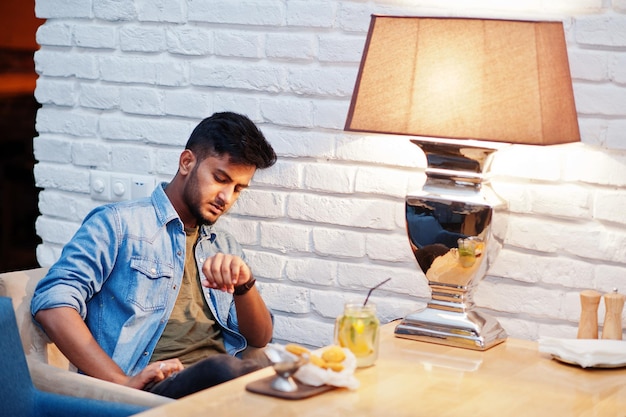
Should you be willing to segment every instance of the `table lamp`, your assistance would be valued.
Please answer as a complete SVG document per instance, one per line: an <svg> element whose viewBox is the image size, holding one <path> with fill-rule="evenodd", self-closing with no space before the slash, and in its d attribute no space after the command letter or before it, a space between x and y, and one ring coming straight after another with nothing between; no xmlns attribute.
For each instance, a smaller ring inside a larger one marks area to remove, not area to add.
<svg viewBox="0 0 626 417"><path fill-rule="evenodd" d="M500 20L496 19L376 16L372 18L345 128L349 131L407 135L427 155L426 180L421 190L408 193L405 200L406 228L410 246L431 290L430 300L424 309L408 314L395 329L395 336L476 350L485 350L505 340L506 333L496 319L476 309L473 300L473 292L486 273L502 245L502 235L494 232L494 220L505 213L506 205L491 189L488 173L494 152L505 144L548 145L579 141L580 137L562 22Z"/></svg>

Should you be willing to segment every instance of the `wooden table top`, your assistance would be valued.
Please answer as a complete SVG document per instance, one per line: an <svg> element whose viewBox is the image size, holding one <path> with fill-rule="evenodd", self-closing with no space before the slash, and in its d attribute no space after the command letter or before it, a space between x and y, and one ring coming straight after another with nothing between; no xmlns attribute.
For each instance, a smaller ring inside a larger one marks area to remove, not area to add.
<svg viewBox="0 0 626 417"><path fill-rule="evenodd" d="M399 338L393 332L397 323L389 323L381 328L380 356L374 366L357 370L355 374L361 385L357 390L335 389L306 399L290 400L252 393L245 390L247 383L275 374L270 367L192 395L172 403L152 409L138 415L142 417L181 417L232 416L277 417L284 416L305 417L337 415L358 416L481 416L551 416L626 416L626 368L606 369L586 369L561 363L538 351L537 343L518 339L510 339L484 352L456 348Z"/></svg>

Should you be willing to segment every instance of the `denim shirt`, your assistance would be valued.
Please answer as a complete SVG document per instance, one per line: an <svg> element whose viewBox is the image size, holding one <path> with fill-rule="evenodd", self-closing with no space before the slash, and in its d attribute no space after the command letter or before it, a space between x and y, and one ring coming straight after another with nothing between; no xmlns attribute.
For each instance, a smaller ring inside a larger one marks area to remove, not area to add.
<svg viewBox="0 0 626 417"><path fill-rule="evenodd" d="M135 375L147 365L175 304L182 280L186 248L184 226L165 193L163 184L158 185L150 197L139 200L103 205L89 213L72 239L64 248L60 258L38 284L31 305L33 317L39 310L57 307L71 307L78 311L100 346L128 375ZM226 349L229 354L236 355L247 347L246 339L239 332L233 297L228 293L203 287L205 299L221 329ZM200 272L204 260L219 252L232 254L244 257L241 247L231 235L216 230L211 226L201 226L195 256Z"/></svg>

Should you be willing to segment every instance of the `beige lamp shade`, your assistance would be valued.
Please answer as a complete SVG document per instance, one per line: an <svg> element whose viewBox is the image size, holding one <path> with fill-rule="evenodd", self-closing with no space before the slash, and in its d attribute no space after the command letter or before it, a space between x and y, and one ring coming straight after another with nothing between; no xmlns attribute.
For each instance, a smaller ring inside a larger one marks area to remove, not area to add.
<svg viewBox="0 0 626 417"><path fill-rule="evenodd" d="M562 23L482 19L373 16L346 124L345 130L459 139L470 139L540 145L546 145L579 141L580 137L566 46Z"/></svg>

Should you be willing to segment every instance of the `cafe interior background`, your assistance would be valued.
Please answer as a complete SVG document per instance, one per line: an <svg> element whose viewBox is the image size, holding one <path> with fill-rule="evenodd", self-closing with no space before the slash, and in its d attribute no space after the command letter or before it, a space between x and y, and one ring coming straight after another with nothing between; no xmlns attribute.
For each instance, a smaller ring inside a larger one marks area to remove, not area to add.
<svg viewBox="0 0 626 417"><path fill-rule="evenodd" d="M169 180L175 173L178 156L194 124L216 111L243 112L257 122L280 156L276 166L256 174L254 182L220 224L230 229L243 245L266 302L275 314L275 341L320 346L331 343L334 321L348 300L364 300L369 288L391 276L371 297L383 324L424 307L431 294L409 246L405 226L405 196L424 182L425 156L407 137L347 132L344 127L372 14L563 21L581 137L581 142L551 146L510 145L495 154L491 171L493 188L507 204L507 225L500 254L475 292L476 307L497 319L509 336L534 340L543 335L575 337L580 313L579 293L585 289L626 294L626 80L626 0L534 0L515 2L485 0L269 1L36 0L34 19L31 2L4 1L2 17L3 137L1 197L2 223L1 269L8 270L51 265L90 209L106 202L148 195L155 183ZM17 34L37 42L10 44ZM22 125L24 129L13 137L7 133ZM604 308L601 303L598 314L602 325Z"/></svg>

